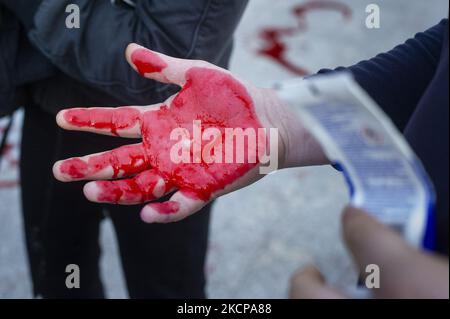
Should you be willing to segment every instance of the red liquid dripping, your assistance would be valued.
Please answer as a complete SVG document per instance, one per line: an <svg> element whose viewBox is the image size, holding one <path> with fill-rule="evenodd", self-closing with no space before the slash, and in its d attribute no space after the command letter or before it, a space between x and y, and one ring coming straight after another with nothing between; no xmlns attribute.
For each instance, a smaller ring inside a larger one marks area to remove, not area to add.
<svg viewBox="0 0 450 319"><path fill-rule="evenodd" d="M333 1L327 1L317 0L315 1L311 1L295 7L292 11L292 13L297 19L297 26L293 27L280 27L266 28L261 31L259 37L265 41L265 46L258 53L271 59L289 71L297 75L302 76L308 75L309 73L306 69L290 61L287 57L288 44L284 42L284 37L288 36L292 36L306 31L306 15L309 11L316 10L332 10L340 12L348 20L351 16L351 10L347 5Z"/></svg>

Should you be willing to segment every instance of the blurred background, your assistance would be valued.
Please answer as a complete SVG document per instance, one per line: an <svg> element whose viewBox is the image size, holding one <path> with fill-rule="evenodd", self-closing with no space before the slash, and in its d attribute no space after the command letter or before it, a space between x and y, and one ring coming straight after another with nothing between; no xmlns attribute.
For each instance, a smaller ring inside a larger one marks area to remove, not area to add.
<svg viewBox="0 0 450 319"><path fill-rule="evenodd" d="M357 276L340 238L339 219L341 211L348 199L347 187L340 174L328 167L283 170L272 174L255 185L219 199L214 206L206 271L208 278L208 295L212 298L287 298L289 276L297 269L314 261L332 283L342 287L356 283ZM308 10L311 0L251 0L237 32L231 71L243 78L260 86L271 87L274 82L316 72L321 68L330 68L349 65L391 48L415 34L430 27L448 15L448 0L393 0L375 1L353 0L321 1L323 9ZM32 298L31 289L25 249L19 200L18 149L22 114L19 110L15 115L14 123L0 167L0 298ZM102 226L102 276L108 298L127 298L120 268L115 238L110 222L106 219ZM366 6L371 3L378 4L381 10L380 29L368 29L365 24ZM7 122L0 120L0 137Z"/></svg>

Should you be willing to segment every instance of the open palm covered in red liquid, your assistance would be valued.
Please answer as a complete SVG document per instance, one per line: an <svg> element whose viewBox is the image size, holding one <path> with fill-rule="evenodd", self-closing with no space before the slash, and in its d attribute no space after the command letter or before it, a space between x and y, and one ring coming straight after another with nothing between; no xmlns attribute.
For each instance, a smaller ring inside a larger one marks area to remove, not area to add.
<svg viewBox="0 0 450 319"><path fill-rule="evenodd" d="M277 128L279 135L277 150L281 167L314 164L321 161L316 144L271 90L257 88L239 81L227 71L203 61L175 59L146 49L135 44L130 44L125 54L131 66L143 76L160 82L178 84L182 89L163 103L149 106L133 106L113 108L78 108L61 111L57 116L57 122L64 129L90 132L142 139L141 143L124 146L107 152L59 161L54 166L54 176L61 181L96 180L85 185L84 194L90 201L125 205L147 203L141 213L142 219L147 222L170 222L182 219L196 212L214 198L252 183L263 176L259 174L260 161L248 159L251 152L245 152L243 161L207 161L202 156L207 145L225 144L223 135L211 135L209 142L196 138L193 123L199 123L199 132L203 133L212 128L221 133L230 128L252 129L257 132L262 129ZM189 150L190 162L174 161L171 152L177 143L185 146ZM261 154L268 151L268 137L258 134L259 140L266 143L258 143L256 153ZM294 141L302 141L304 152L286 150ZM214 157L224 158L223 148L210 148L209 153ZM150 202L174 191L170 200L162 203ZM171 135L175 128L186 134L175 140Z"/></svg>

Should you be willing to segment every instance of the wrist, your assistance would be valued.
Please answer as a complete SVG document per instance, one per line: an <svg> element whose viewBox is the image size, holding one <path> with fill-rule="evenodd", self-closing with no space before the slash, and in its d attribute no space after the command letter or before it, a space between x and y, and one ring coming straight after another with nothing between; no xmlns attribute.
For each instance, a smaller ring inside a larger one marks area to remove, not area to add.
<svg viewBox="0 0 450 319"><path fill-rule="evenodd" d="M279 140L280 168L297 167L319 165L326 165L330 163L320 144L310 132L305 127L302 123L300 118L291 110L291 106L282 101L275 90L269 89L264 89L265 98L267 111L266 112L271 127L276 127L279 132Z"/></svg>

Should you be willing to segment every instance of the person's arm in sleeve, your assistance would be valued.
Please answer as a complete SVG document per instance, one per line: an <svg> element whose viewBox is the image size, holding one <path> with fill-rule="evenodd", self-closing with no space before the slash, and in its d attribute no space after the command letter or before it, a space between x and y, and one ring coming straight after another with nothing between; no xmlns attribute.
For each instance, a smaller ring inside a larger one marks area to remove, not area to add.
<svg viewBox="0 0 450 319"><path fill-rule="evenodd" d="M137 42L154 50L182 58L207 60L217 64L230 47L234 30L248 1L236 0L223 1L217 0L166 1L135 1L135 6L115 5L109 1L71 0L43 0L34 17L34 25L31 29L29 35L32 41L49 60L67 75L89 85L100 89L116 97L126 99L133 97L134 102L145 103L150 95L163 88L155 83L151 84L137 76L128 66L123 58L126 46L131 42ZM70 4L77 4L80 10L80 28L67 28L66 21L67 16L66 7Z"/></svg>
<svg viewBox="0 0 450 319"><path fill-rule="evenodd" d="M399 129L403 130L425 90L433 77L440 58L445 30L448 26L448 19L444 19L440 23L424 32L416 34L414 38L408 40L403 44L386 53L380 54L369 60L363 61L347 68L341 67L334 70L336 71L349 70L364 90L375 100L394 122ZM334 72L331 70L321 70L319 74Z"/></svg>

